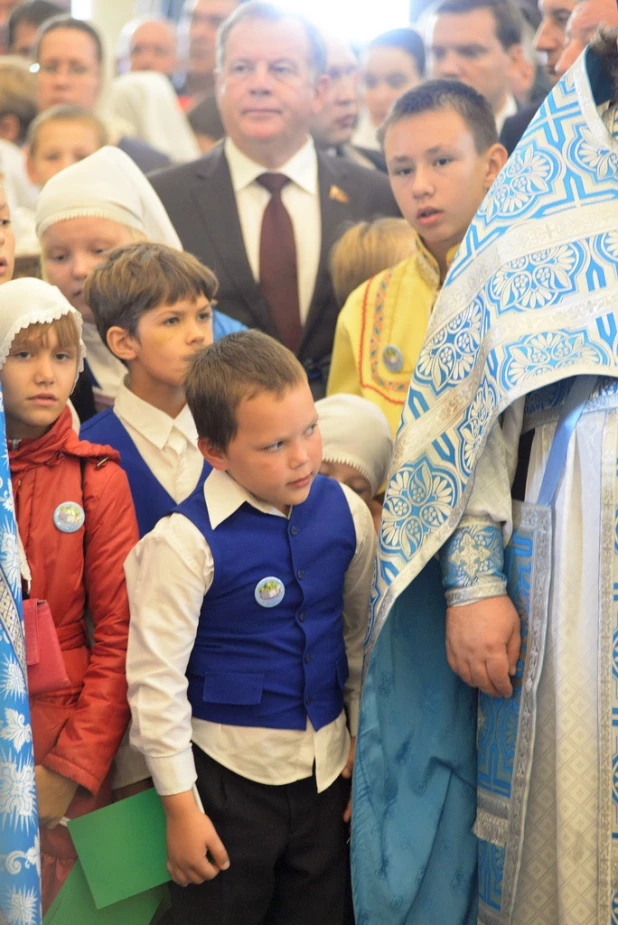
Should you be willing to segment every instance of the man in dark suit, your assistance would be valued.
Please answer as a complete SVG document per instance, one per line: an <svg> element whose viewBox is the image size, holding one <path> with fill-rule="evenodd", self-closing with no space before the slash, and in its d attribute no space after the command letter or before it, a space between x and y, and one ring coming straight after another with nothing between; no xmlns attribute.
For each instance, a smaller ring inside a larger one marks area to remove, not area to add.
<svg viewBox="0 0 618 925"><path fill-rule="evenodd" d="M227 140L196 162L156 173L151 179L185 247L212 269L219 279L218 299L221 310L242 322L276 336L297 352L307 369L316 397L324 393L338 309L328 267L330 248L347 223L398 213L386 177L345 160L317 152L309 134L310 117L319 111L327 88L324 45L318 32L303 19L260 0L254 0L238 8L219 31L217 94Z"/></svg>

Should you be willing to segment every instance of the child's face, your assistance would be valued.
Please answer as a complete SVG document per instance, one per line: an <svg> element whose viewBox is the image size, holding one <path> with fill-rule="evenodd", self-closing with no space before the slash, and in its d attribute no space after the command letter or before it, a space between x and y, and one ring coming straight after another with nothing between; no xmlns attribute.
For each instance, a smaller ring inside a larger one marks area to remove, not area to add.
<svg viewBox="0 0 618 925"><path fill-rule="evenodd" d="M253 495L287 514L291 506L300 504L307 499L314 477L318 473L321 459L321 439L317 424L317 414L308 383L303 383L290 388L281 398L274 393L261 392L253 398L242 400L236 410L237 432L225 452L205 453L204 440L199 443L206 457L216 468L224 470Z"/></svg>
<svg viewBox="0 0 618 925"><path fill-rule="evenodd" d="M28 335L28 329L18 333L12 343L9 354L0 373L6 420L7 435L10 439L37 438L43 435L55 422L65 407L74 386L78 359L77 348L60 348L56 332L52 326L45 340Z"/></svg>
<svg viewBox="0 0 618 925"><path fill-rule="evenodd" d="M460 114L451 108L409 116L394 124L386 133L384 148L393 193L404 216L421 237L430 251L442 263L450 249L459 244L491 184L506 160L506 153L501 145L494 145L481 155L477 152L473 135Z"/></svg>
<svg viewBox="0 0 618 925"><path fill-rule="evenodd" d="M11 280L13 275L14 267L14 260L15 240L8 206L6 203L2 190L0 188L0 284Z"/></svg>
<svg viewBox="0 0 618 925"><path fill-rule="evenodd" d="M135 384L139 378L142 393L164 385L176 389L184 387L189 365L196 353L213 342L212 315L211 305L203 295L196 299L186 299L170 305L162 305L145 312L140 318L135 337L118 327L108 330L108 343L115 354L130 364L131 382Z"/></svg>
<svg viewBox="0 0 618 925"><path fill-rule="evenodd" d="M322 461L320 468L320 473L334 479L340 483L345 485L358 494L361 499L368 505L373 496L369 482L359 471L352 466L346 463L332 462Z"/></svg>
<svg viewBox="0 0 618 925"><path fill-rule="evenodd" d="M30 181L43 187L49 179L65 168L91 155L101 147L99 135L93 123L76 120L57 120L43 125L38 132L34 153L27 156L27 170Z"/></svg>
<svg viewBox="0 0 618 925"><path fill-rule="evenodd" d="M92 270L104 261L107 251L119 246L131 243L135 240L130 228L117 222L98 217L85 216L57 222L45 231L41 239L43 259L48 280L50 284L57 286L73 307L77 309L87 321L94 322L92 312L83 299L83 290L86 279Z"/></svg>

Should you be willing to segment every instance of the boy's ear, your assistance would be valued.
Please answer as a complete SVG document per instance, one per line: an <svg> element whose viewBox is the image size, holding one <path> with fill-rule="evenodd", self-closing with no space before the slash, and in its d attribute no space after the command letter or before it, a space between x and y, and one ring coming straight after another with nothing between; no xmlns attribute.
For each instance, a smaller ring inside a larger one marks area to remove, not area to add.
<svg viewBox="0 0 618 925"><path fill-rule="evenodd" d="M486 164L485 187L488 191L494 181L508 160L508 153L502 144L496 143L490 147L486 153Z"/></svg>
<svg viewBox="0 0 618 925"><path fill-rule="evenodd" d="M134 345L135 340L126 329L117 326L113 326L108 329L106 336L107 345L114 355L120 359L126 361L130 361L136 359L137 353Z"/></svg>
<svg viewBox="0 0 618 925"><path fill-rule="evenodd" d="M212 445L208 438L200 437L198 440L198 448L207 462L215 469L222 471L226 471L228 467L228 462L226 453L222 450Z"/></svg>

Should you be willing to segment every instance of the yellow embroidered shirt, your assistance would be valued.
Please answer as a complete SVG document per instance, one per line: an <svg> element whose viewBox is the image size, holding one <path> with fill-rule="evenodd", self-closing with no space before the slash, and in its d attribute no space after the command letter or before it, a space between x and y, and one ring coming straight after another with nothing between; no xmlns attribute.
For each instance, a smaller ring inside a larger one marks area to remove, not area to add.
<svg viewBox="0 0 618 925"><path fill-rule="evenodd" d="M386 415L394 436L398 427L411 376L424 341L427 324L441 284L438 263L419 239L415 253L397 265L378 274L352 292L341 311L338 318L327 390L328 395L342 392L359 395L377 404ZM448 255L450 261L456 252L455 248Z"/></svg>

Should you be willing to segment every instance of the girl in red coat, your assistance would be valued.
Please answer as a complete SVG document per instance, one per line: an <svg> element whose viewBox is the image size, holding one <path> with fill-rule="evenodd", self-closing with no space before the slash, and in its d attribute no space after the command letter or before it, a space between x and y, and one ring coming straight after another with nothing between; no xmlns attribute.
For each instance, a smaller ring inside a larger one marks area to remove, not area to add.
<svg viewBox="0 0 618 925"><path fill-rule="evenodd" d="M83 363L80 316L56 288L36 279L20 279L0 286L0 379L3 395L15 510L21 545L22 576L28 597L49 602L71 686L30 698L42 853L43 907L47 909L71 869L75 855L68 831L59 820L94 810L110 801L109 769L130 717L126 697L125 662L129 616L122 563L139 538L128 483L114 450L81 441L73 430L67 402ZM86 606L92 619L93 639L89 641L85 620ZM12 503L6 486L0 486L0 504Z"/></svg>

